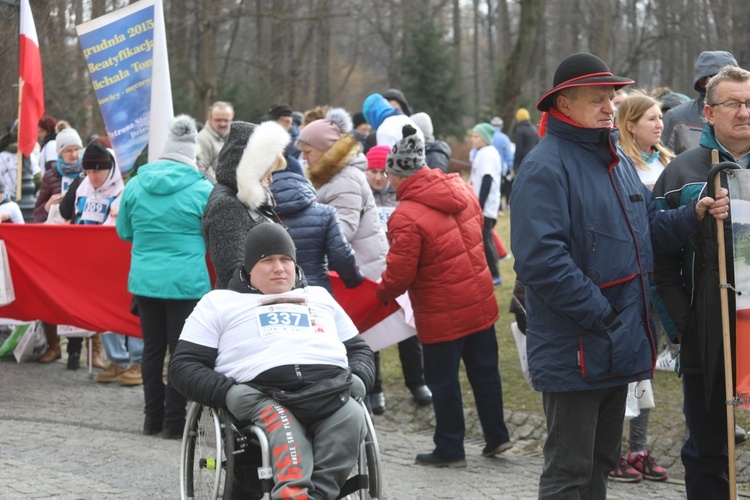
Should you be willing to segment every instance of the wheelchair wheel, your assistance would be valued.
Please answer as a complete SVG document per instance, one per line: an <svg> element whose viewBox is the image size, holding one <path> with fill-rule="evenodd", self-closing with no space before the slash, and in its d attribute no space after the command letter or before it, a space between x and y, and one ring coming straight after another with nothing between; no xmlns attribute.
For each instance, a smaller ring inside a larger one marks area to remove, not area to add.
<svg viewBox="0 0 750 500"><path fill-rule="evenodd" d="M382 483L380 475L381 467L381 456L374 426L368 412L365 409L365 414L368 430L365 440L363 444L365 448L365 456L368 479L368 491L370 499L378 499L382 498Z"/></svg>
<svg viewBox="0 0 750 500"><path fill-rule="evenodd" d="M182 444L181 473L181 499L230 499L234 473L234 437L225 414L221 411L192 402L187 415Z"/></svg>
<svg viewBox="0 0 750 500"><path fill-rule="evenodd" d="M364 440L360 445L359 458L356 466L343 488L338 500L373 500L382 499L381 458L374 426L366 408L362 402L362 407L365 417L367 428L367 433Z"/></svg>

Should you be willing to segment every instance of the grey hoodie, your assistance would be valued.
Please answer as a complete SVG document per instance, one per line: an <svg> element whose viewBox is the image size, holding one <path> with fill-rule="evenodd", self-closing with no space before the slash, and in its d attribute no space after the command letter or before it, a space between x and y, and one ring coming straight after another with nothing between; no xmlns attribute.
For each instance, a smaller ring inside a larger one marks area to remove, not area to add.
<svg viewBox="0 0 750 500"><path fill-rule="evenodd" d="M663 117L664 128L661 137L661 142L672 150L675 154L679 154L698 145L705 124L704 109L705 89L698 88L698 83L702 78L715 75L726 65L739 66L736 60L729 52L721 51L704 51L698 57L695 64L694 80L694 88L699 94L695 99L670 109Z"/></svg>

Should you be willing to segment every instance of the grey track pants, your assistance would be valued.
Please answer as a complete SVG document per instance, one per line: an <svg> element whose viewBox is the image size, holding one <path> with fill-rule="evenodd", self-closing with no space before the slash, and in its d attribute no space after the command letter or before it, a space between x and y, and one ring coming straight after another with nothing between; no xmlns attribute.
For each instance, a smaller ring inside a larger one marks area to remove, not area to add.
<svg viewBox="0 0 750 500"><path fill-rule="evenodd" d="M332 415L305 428L290 411L259 390L240 384L232 387L227 394L226 402L228 410L240 421L253 422L263 429L268 439L272 457L275 485L272 491L272 498L306 498L335 499L357 461L359 446L367 432L363 410L358 402L351 399L340 409Z"/></svg>

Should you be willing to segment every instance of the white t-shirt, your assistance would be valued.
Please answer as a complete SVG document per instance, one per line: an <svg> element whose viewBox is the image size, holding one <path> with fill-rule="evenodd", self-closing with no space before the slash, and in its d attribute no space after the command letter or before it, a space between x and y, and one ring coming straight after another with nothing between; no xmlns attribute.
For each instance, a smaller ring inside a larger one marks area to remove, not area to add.
<svg viewBox="0 0 750 500"><path fill-rule="evenodd" d="M10 217L9 221L13 223L21 224L25 223L22 213L18 204L11 201L10 201L0 204L0 215L8 214Z"/></svg>
<svg viewBox="0 0 750 500"><path fill-rule="evenodd" d="M643 170L639 168L636 168L639 177L642 183L650 190L652 190L657 180L665 168L661 161L657 158L654 158L651 162L647 164L649 170Z"/></svg>
<svg viewBox="0 0 750 500"><path fill-rule="evenodd" d="M492 146L485 146L476 151L476 153L471 163L471 170L470 183L473 187L475 194L479 198L482 182L485 175L490 175L492 179L490 190L484 205L483 214L486 218L497 219L500 206L500 183L501 161L500 156L496 148Z"/></svg>
<svg viewBox="0 0 750 500"><path fill-rule="evenodd" d="M253 380L260 374L274 367L293 364L322 364L347 368L348 362L344 342L354 337L358 332L354 324L341 307L324 288L314 286L279 294L266 295L219 290L211 291L202 298L186 322L179 339L212 348L219 348L214 370L243 383ZM299 303L271 303L295 300Z"/></svg>
<svg viewBox="0 0 750 500"><path fill-rule="evenodd" d="M47 169L46 167L47 163L52 162L56 163L58 156L56 152L56 140L53 139L48 142L41 150L38 161L41 172L44 173Z"/></svg>

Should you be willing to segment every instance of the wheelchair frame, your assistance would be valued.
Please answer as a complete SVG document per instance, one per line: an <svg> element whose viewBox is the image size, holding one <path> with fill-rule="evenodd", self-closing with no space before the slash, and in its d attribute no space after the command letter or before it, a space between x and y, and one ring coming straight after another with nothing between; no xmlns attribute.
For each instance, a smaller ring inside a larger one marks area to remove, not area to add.
<svg viewBox="0 0 750 500"><path fill-rule="evenodd" d="M238 455L251 452L253 445L260 448L261 464L257 469L264 500L270 500L273 483L273 473L268 442L262 429L254 425L244 426L241 431L225 410L218 410L193 402L188 409L181 447L180 480L181 500L194 499L231 499L235 472L235 459ZM381 459L374 427L364 403L360 402L367 426L367 435L360 445L358 461L338 498L343 499L378 499L382 498Z"/></svg>

